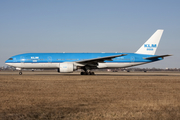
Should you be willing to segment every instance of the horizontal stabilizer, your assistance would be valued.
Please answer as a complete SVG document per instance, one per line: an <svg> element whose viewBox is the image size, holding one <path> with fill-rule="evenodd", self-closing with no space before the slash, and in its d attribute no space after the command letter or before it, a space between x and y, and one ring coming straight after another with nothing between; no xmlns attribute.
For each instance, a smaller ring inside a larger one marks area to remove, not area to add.
<svg viewBox="0 0 180 120"><path fill-rule="evenodd" d="M162 58L170 56L173 56L171 55L159 55L161 56L157 56L145 58L143 59L150 59L148 60L153 59Z"/></svg>

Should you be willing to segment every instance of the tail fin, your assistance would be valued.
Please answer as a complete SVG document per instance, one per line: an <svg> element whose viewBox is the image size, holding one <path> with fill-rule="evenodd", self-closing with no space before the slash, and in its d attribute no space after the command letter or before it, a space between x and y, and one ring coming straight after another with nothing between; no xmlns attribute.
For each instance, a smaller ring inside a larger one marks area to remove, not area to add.
<svg viewBox="0 0 180 120"><path fill-rule="evenodd" d="M162 34L164 30L158 29L160 30L158 30L144 43L136 52L136 53L141 54L145 54L154 55L155 53L161 38Z"/></svg>

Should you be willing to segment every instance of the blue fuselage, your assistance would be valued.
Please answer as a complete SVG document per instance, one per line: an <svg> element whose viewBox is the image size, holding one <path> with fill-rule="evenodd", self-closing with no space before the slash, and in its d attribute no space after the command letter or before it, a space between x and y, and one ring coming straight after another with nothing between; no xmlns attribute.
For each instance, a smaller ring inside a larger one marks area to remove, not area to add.
<svg viewBox="0 0 180 120"><path fill-rule="evenodd" d="M70 62L74 62L89 59L98 58L103 57L116 55L123 54L128 54L125 56L117 57L112 60L113 61L109 61L107 60L103 62L108 63L119 63L140 62L151 62L159 60L161 60L161 58L159 58L151 60L143 59L145 58L154 56L156 55L147 55L131 53L27 53L25 54L21 54L11 57L11 59L9 59L4 63L57 63Z"/></svg>

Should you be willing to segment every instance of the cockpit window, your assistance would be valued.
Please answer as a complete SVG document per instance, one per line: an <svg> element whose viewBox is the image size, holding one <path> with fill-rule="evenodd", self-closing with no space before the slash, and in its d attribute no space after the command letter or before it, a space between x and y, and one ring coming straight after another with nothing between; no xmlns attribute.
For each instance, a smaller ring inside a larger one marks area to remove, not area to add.
<svg viewBox="0 0 180 120"><path fill-rule="evenodd" d="M9 58L8 60L13 60L13 58Z"/></svg>

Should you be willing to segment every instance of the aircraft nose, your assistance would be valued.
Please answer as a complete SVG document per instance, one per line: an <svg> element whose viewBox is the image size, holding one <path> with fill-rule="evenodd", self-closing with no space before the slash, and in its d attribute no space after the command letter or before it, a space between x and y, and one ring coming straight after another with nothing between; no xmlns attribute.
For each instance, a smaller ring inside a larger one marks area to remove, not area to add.
<svg viewBox="0 0 180 120"><path fill-rule="evenodd" d="M5 64L9 66L13 66L13 63L6 63L5 61Z"/></svg>
<svg viewBox="0 0 180 120"><path fill-rule="evenodd" d="M6 60L5 63L7 65L9 65L8 60Z"/></svg>
<svg viewBox="0 0 180 120"><path fill-rule="evenodd" d="M8 63L8 59L7 61L6 59L5 64Z"/></svg>
<svg viewBox="0 0 180 120"><path fill-rule="evenodd" d="M10 64L9 60L6 60L5 63L6 65L10 65Z"/></svg>

